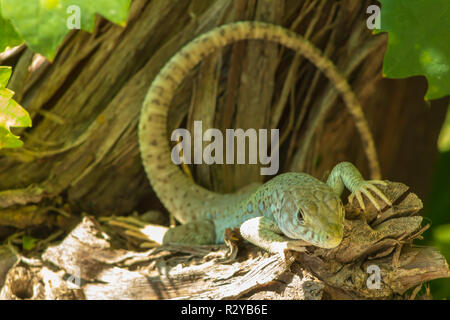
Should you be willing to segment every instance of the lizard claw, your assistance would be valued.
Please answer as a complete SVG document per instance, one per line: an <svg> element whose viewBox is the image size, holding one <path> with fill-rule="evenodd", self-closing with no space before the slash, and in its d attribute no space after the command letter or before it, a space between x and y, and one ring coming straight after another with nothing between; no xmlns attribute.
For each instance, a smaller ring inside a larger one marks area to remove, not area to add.
<svg viewBox="0 0 450 320"><path fill-rule="evenodd" d="M376 184L383 185L387 185L386 181L378 180L369 180L367 181L363 181L357 188L349 197L349 202L353 201L354 197L356 197L359 204L363 211L366 209L362 198L362 194L364 194L374 206L378 211L382 211L377 201L374 197L369 191L371 191L379 197L387 204L392 207L392 202L387 198L381 190L374 185Z"/></svg>
<svg viewBox="0 0 450 320"><path fill-rule="evenodd" d="M289 241L277 242L273 243L269 251L273 253L278 253L282 256L283 252L288 251L305 252L306 250L305 246L310 244L302 240L287 240Z"/></svg>
<svg viewBox="0 0 450 320"><path fill-rule="evenodd" d="M307 243L305 244L305 241L301 240L291 240L286 242L286 246L285 250L290 250L298 252L305 252L306 250L305 245L310 245Z"/></svg>

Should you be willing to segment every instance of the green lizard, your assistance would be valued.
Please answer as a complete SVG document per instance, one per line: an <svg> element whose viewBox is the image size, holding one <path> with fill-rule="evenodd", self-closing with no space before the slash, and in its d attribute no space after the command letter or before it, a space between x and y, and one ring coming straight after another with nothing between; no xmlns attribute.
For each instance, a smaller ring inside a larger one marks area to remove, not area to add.
<svg viewBox="0 0 450 320"><path fill-rule="evenodd" d="M233 42L249 39L260 39L277 42L302 54L318 67L333 83L342 96L366 145L368 159L374 159L376 154L371 134L358 101L346 81L339 73L333 63L322 55L312 44L293 32L278 26L260 22L236 22L216 28L200 36L189 43L170 59L153 81L149 89L141 111L139 126L139 142L141 155L146 173L157 195L166 207L183 225L170 229L164 237L164 242L199 244L223 243L225 229L239 227L243 237L252 243L272 253L283 253L285 249L303 251L305 245L313 245L325 248L334 248L342 241L344 224L344 209L340 196L345 186L352 192L351 197L355 197L364 209L362 194L366 195L376 208L380 210L378 203L369 190L375 194L389 205L392 204L374 184L385 184L379 180L365 181L357 169L350 163L346 162L335 165L326 184L305 173L289 173L281 174L255 189L235 194L219 194L205 189L191 181L172 161L167 136L167 116L170 103L178 86L190 70L208 54ZM377 173L377 167L372 163L371 167Z"/></svg>

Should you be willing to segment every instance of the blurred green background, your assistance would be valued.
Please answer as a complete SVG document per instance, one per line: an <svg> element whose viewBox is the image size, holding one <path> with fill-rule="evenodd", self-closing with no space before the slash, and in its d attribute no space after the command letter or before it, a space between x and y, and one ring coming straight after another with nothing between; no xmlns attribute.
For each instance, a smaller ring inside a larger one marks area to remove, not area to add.
<svg viewBox="0 0 450 320"><path fill-rule="evenodd" d="M445 122L441 131L438 143L439 155L435 168L431 191L425 204L425 209L423 214L426 218L425 222L431 222L431 227L428 231L424 233L424 240L417 244L422 244L431 245L439 249L446 258L448 263L450 260L450 104ZM431 281L431 292L434 299L450 299L450 278Z"/></svg>

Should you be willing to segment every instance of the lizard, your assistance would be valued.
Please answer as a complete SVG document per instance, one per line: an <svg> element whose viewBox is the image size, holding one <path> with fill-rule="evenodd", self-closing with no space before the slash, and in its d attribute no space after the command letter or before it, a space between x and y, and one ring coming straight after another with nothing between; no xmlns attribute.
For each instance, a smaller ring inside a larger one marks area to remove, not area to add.
<svg viewBox="0 0 450 320"><path fill-rule="evenodd" d="M281 174L256 188L241 193L221 194L203 188L190 179L172 162L167 133L167 119L169 106L177 88L190 70L209 54L229 44L242 40L257 39L276 42L302 54L330 79L341 95L366 144L368 158L376 152L371 134L358 101L346 80L330 60L324 57L319 49L296 33L277 25L254 21L241 21L219 26L199 36L180 49L163 67L150 85L141 110L138 127L139 148L146 175L159 199L182 225L167 230L162 243L179 243L196 245L207 244L223 244L226 228L239 228L243 238L269 252L282 254L287 250L304 251L305 246L312 245L324 248L333 248L339 245L343 237L344 221L344 207L340 198L345 186L351 193L349 199L355 197L364 211L363 194L381 211L374 194L388 205L393 205L376 185L387 184L382 180L364 180L357 168L349 162L338 163L332 170L325 183L305 173L290 172Z"/></svg>

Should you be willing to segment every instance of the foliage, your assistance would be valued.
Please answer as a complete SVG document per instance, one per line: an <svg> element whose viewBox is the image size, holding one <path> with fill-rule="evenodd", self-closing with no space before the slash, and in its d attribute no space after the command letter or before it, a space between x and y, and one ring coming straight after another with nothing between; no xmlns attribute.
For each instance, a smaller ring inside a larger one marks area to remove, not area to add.
<svg viewBox="0 0 450 320"><path fill-rule="evenodd" d="M19 45L22 41L21 37L19 36L12 25L9 20L4 19L2 15L1 4L0 6L0 52L2 52L8 47L13 47Z"/></svg>
<svg viewBox="0 0 450 320"><path fill-rule="evenodd" d="M450 261L450 180L450 151L440 153L437 166L435 173L430 196L425 206L426 210L425 215L431 220L432 226L432 231L424 234L426 243L434 246L446 257L447 261ZM431 286L431 290L433 297L439 299L445 298L450 299L450 278L445 279L440 279L432 281Z"/></svg>
<svg viewBox="0 0 450 320"><path fill-rule="evenodd" d="M72 25L70 21L79 14L80 28L84 30L92 32L95 26L95 14L98 13L113 22L121 25L125 25L129 10L130 0L97 0L93 1L89 0L23 0L19 1L15 0L0 0L3 17L11 22L12 26L8 25L7 20L0 20L7 23L8 29L0 29L0 38L11 39L12 43L6 43L6 46L11 46L17 43L17 37L14 37L14 29L10 28L13 26L31 49L45 56L51 60L55 57L58 47L69 32ZM0 46L0 52L4 48Z"/></svg>
<svg viewBox="0 0 450 320"><path fill-rule="evenodd" d="M402 78L419 75L426 76L429 86L425 98L428 100L440 98L450 94L450 0L378 0L382 3L381 24L381 32L387 31L389 35L388 46L383 65L383 74L390 78Z"/></svg>
<svg viewBox="0 0 450 320"><path fill-rule="evenodd" d="M116 24L124 25L128 15L130 0L98 0L94 1L84 0L0 0L0 53L7 48L15 46L25 41L28 47L52 60L55 56L59 46L70 29L69 20L79 17L79 28L88 31L93 31L95 26L95 14L99 13ZM22 146L23 142L10 131L10 127L22 127L31 126L31 120L28 113L16 102L12 98L14 93L6 87L11 74L11 69L6 67L0 67L0 148L13 148Z"/></svg>
<svg viewBox="0 0 450 320"><path fill-rule="evenodd" d="M425 98L429 100L443 97L450 94L450 29L450 2L446 0L378 0L382 3L381 32L387 31L389 35L388 46L383 67L383 75L392 78L401 78L419 75L423 75L428 79L429 87ZM450 108L439 139L439 148L441 152L435 172L431 194L426 206L425 214L432 222L432 232L425 233L425 242L435 247L450 261L450 200L448 196L450 192L450 133ZM439 279L431 282L431 292L436 299L450 298L450 279Z"/></svg>
<svg viewBox="0 0 450 320"><path fill-rule="evenodd" d="M24 144L19 138L12 133L10 129L12 127L27 127L31 126L31 119L27 111L24 109L16 102L12 99L14 92L6 88L6 86L11 75L11 67L0 67L0 148L15 148L20 147Z"/></svg>
<svg viewBox="0 0 450 320"><path fill-rule="evenodd" d="M450 151L450 105L447 114L446 119L442 128L441 131L438 142L438 147L441 153L442 152Z"/></svg>
<svg viewBox="0 0 450 320"><path fill-rule="evenodd" d="M38 239L32 237L27 235L24 235L22 239L22 246L24 250L31 250L36 246Z"/></svg>

